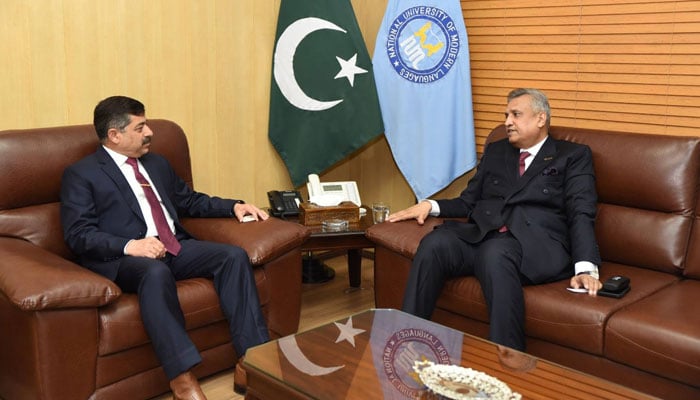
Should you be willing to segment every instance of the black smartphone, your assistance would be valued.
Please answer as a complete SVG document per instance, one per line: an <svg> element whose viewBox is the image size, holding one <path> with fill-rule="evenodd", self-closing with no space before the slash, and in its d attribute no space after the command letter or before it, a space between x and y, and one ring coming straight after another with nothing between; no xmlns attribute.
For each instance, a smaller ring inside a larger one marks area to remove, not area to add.
<svg viewBox="0 0 700 400"><path fill-rule="evenodd" d="M597 295L607 297L620 298L627 294L631 290L630 283L630 279L627 277L619 275L615 275L607 279L603 284L602 289L597 292Z"/></svg>

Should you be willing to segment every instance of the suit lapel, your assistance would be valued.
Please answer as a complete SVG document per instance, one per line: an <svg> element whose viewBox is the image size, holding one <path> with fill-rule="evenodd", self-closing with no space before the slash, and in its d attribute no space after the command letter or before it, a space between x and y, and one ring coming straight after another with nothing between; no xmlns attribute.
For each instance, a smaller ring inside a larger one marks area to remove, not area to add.
<svg viewBox="0 0 700 400"><path fill-rule="evenodd" d="M535 176L539 175L555 158L557 153L555 141L550 137L548 137L538 153L529 167L525 172L524 176L525 180L528 180Z"/></svg>
<svg viewBox="0 0 700 400"><path fill-rule="evenodd" d="M505 156L505 163L504 170L507 171L506 175L511 185L517 185L520 177L518 172L519 154L519 149L507 143L507 149Z"/></svg>
<svg viewBox="0 0 700 400"><path fill-rule="evenodd" d="M122 172L108 153L100 146L97 152L97 157L102 169L105 173L114 183L118 190L122 195L129 206L136 215L145 223L145 219L143 215L137 200L132 190Z"/></svg>
<svg viewBox="0 0 700 400"><path fill-rule="evenodd" d="M523 176L518 179L514 194L526 186L529 181L540 174L546 167L554 161L557 153L555 141L550 137L548 137L535 157L530 165L526 170ZM516 170L516 175L518 174Z"/></svg>

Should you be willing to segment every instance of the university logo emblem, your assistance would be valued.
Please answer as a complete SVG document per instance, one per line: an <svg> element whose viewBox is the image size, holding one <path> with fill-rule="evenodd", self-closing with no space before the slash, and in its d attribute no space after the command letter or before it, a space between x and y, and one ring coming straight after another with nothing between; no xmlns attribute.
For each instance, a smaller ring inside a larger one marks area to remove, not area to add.
<svg viewBox="0 0 700 400"><path fill-rule="evenodd" d="M420 83L432 83L446 76L455 64L460 51L460 36L452 18L440 8L419 6L409 8L395 18L389 29L386 44L386 49L389 60L398 75L411 82Z"/></svg>
<svg viewBox="0 0 700 400"><path fill-rule="evenodd" d="M451 360L447 349L435 334L423 329L407 328L395 332L385 344L382 354L382 365L386 380L400 393L408 398L417 398L424 386L418 376L413 370L414 361L436 360L436 364L450 364Z"/></svg>

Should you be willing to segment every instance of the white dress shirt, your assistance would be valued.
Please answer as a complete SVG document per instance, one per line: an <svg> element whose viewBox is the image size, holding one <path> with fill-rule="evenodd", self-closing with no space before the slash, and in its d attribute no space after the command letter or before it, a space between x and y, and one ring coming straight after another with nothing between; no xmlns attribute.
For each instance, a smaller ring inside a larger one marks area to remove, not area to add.
<svg viewBox="0 0 700 400"><path fill-rule="evenodd" d="M140 208L144 217L147 227L145 237L158 236L158 234L154 219L152 215L151 208L144 191L140 184L136 179L133 167L125 162L128 157L103 146L103 147L112 158L123 174L137 199ZM149 176L146 170L138 159L137 160L139 171L150 184L159 202L171 231L175 234L174 221L167 210L164 206L161 197Z"/></svg>

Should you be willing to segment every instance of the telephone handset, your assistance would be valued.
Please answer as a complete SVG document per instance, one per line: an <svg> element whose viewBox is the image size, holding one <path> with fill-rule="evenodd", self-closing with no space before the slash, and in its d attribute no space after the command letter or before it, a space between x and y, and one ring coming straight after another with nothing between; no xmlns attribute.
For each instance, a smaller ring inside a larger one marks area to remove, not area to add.
<svg viewBox="0 0 700 400"><path fill-rule="evenodd" d="M277 217L294 216L299 215L299 206L303 199L298 191L282 191L272 190L267 193L270 204L270 211L272 215Z"/></svg>
<svg viewBox="0 0 700 400"><path fill-rule="evenodd" d="M308 179L307 187L309 194L309 201L320 206L333 206L345 201L350 201L354 203L358 206L362 206L359 193L356 182L352 181L329 182L321 183L317 174L309 174Z"/></svg>

